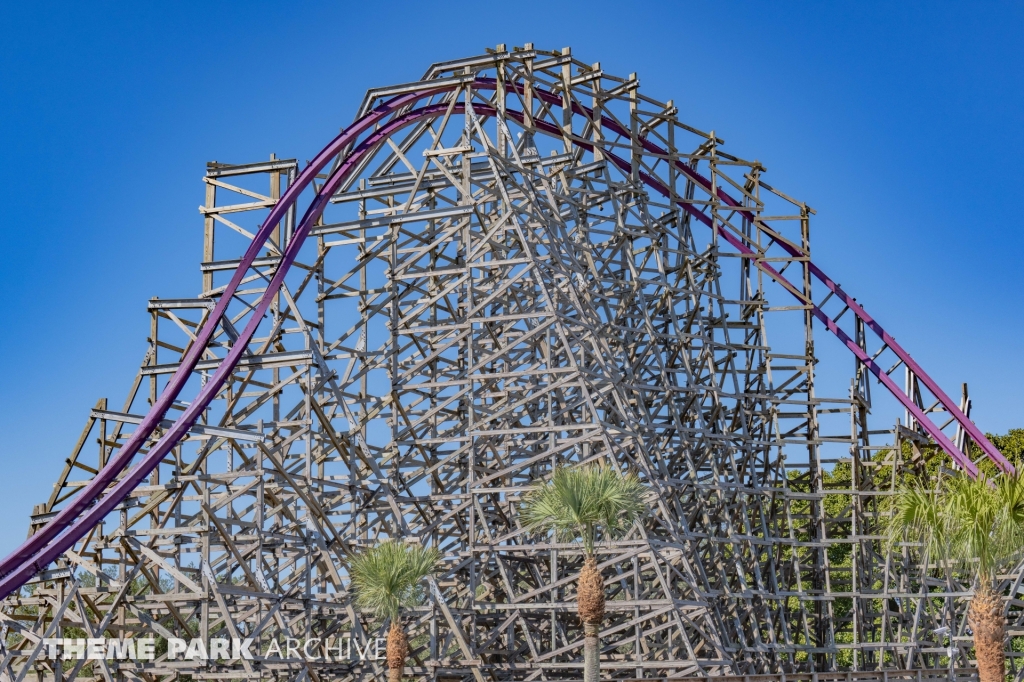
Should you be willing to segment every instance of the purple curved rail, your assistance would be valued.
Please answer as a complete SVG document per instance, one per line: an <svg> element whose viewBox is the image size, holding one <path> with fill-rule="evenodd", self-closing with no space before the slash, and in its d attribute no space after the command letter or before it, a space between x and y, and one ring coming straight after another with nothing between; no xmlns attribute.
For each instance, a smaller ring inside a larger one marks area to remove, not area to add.
<svg viewBox="0 0 1024 682"><path fill-rule="evenodd" d="M325 209L329 199L367 154L371 154L382 141L418 120L439 116L448 111L463 115L466 105L441 103L411 110L379 127L351 150L313 199L294 234L269 285L246 326L215 373L185 411L136 466L103 496L103 492L127 465L155 429L184 386L215 331L235 291L274 228L321 169L345 147L356 142L359 136L384 118L424 98L458 87L452 85L396 97L370 112L332 140L302 172L277 203L251 243L230 282L161 395L114 459L50 522L0 563L0 599L9 595L74 544L122 501L156 466L198 420L234 368L254 334L310 230ZM843 301L861 319L903 360L980 446L1005 471L1014 471L1012 466L906 352L866 312L812 263L810 271ZM811 303L813 312L904 405L939 445L974 477L978 469L857 344L819 307ZM741 239L687 202L677 202L683 209L710 227L741 253L751 257L755 265L805 303L799 290L743 243ZM677 167L706 191L711 192L710 182L688 166L677 162ZM652 176L641 171L641 180L665 197L672 195L668 187ZM533 126L541 132L560 138L563 130L552 124L534 119ZM717 195L733 209L754 216L719 188ZM561 106L561 96L537 89L533 91L548 103ZM604 155L618 167L629 172L631 162L605 151ZM602 124L617 134L630 135L620 124L602 116ZM492 117L498 112L489 105L473 104L475 110ZM494 89L494 79L479 79L473 84L480 89ZM654 154L666 154L665 150L643 139L643 147ZM593 111L574 103L573 112L593 119ZM522 112L506 109L504 114L522 123L525 118ZM805 255L793 246L779 242L792 255ZM593 145L574 139L576 145L592 151ZM509 88L522 90L522 84L508 83Z"/></svg>
<svg viewBox="0 0 1024 682"><path fill-rule="evenodd" d="M958 406L899 344L854 299L812 262L808 261L810 272L878 336L933 394L942 405L993 462L1004 472L1014 473L1014 468ZM914 417L943 450L973 477L978 475L977 468L924 413L909 396L903 393L887 373L821 309L811 301L805 301L799 291L771 266L755 258L755 265L782 285L803 303L812 304L812 312L880 381ZM755 252L745 246L740 238L721 225L714 224L712 218L689 203L677 202L682 208L716 232L744 254L753 256ZM694 169L677 160L674 166L710 196L713 192L712 183ZM719 187L714 194L726 204L752 221L758 221L757 216ZM616 121L602 115L601 122L603 127L621 136L630 137L630 131ZM532 92L548 104L562 107L562 95L534 88ZM646 183L668 198L671 194L667 188L648 174L640 173ZM653 154L665 156L669 152L641 136L640 143L644 149ZM594 111L573 101L571 108L573 113L594 121ZM805 257L810 255L791 244L777 239L778 244L792 256ZM523 84L517 82L505 84L507 88L522 93ZM495 79L479 79L491 87L496 87ZM628 171L630 166L621 164L621 158L615 164Z"/></svg>
<svg viewBox="0 0 1024 682"><path fill-rule="evenodd" d="M302 172L281 198L255 236L227 287L160 397L117 454L76 497L38 532L27 540L0 563L0 599L6 597L71 546L121 501L146 476L197 421L241 356L284 278L309 228L325 207L324 190L319 193L307 211L284 255L270 286L226 358L220 364L215 374L187 409L134 469L97 502L102 493L126 466L150 436L182 389L214 333L235 291L274 228L304 189L337 153L382 118L424 97L436 94L437 90L397 97L365 116L335 138ZM373 138L375 144L384 139L378 131L350 153L349 159L365 155L367 142ZM402 126L389 125L379 129L394 132L422 117L407 115L395 121L404 121ZM332 175L335 187L345 179L339 175L340 167ZM347 174L354 167L350 164L343 168Z"/></svg>

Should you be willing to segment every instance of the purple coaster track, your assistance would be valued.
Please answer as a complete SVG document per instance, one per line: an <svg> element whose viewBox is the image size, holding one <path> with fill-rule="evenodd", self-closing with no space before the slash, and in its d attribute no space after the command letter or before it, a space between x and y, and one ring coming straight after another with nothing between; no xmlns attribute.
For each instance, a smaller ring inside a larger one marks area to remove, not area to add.
<svg viewBox="0 0 1024 682"><path fill-rule="evenodd" d="M452 83L396 97L362 117L328 144L299 175L271 211L254 238L228 284L156 403L114 457L75 498L40 530L0 563L0 599L10 595L81 539L139 485L198 420L207 409L245 351L310 230L322 214L331 196L387 138L413 123L440 116L465 113L466 104L442 103L409 110L418 101L459 87ZM153 433L190 378L243 279L276 226L322 169L347 148L351 149L315 195L286 248L277 269L245 327L214 374L184 412L131 470L107 491ZM902 404L936 443L971 476L978 476L978 469L892 380L886 372L818 306L803 297L801 291L745 244L743 237L687 202L679 202L680 207L713 230L760 269L795 296L854 354ZM1002 471L1013 472L1013 467L901 346L851 297L812 262L809 270L906 364L964 430ZM712 193L711 182L685 164L677 163L677 168L705 192ZM728 206L752 219L757 219L719 187L714 194ZM671 191L657 179L641 171L641 180L661 195L671 197ZM559 138L563 131L548 122L533 120L535 130ZM561 107L561 96L535 88L533 92L547 104ZM613 120L601 116L602 126L615 133L629 137L629 132ZM605 157L622 170L630 171L630 161L603 150ZM494 79L479 78L471 84L480 90L497 88ZM474 102L473 111L490 117L499 113L492 107ZM782 239L776 242L793 257L807 255ZM594 120L594 112L574 103L572 113ZM665 150L642 138L643 149L653 154L666 154ZM506 109L503 114L523 124L525 117L522 112ZM392 114L397 116L359 141L359 137ZM505 83L506 88L522 92L523 88L519 83ZM593 152L593 146L581 140L573 140L579 146Z"/></svg>

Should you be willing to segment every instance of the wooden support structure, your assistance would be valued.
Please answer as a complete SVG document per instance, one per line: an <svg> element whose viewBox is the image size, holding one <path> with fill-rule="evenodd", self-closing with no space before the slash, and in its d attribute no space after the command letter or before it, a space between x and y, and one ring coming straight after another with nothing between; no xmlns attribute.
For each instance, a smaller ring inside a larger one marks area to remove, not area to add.
<svg viewBox="0 0 1024 682"><path fill-rule="evenodd" d="M517 512L523 493L558 467L598 462L638 472L657 493L641 528L597 548L609 595L601 664L609 679L664 679L727 674L729 682L853 682L944 679L947 662L966 666L971 649L964 614L970 585L936 578L918 564L912 543L890 553L878 533L888 497L906 474L927 476L929 462L944 457L909 411L900 426L871 430L871 374L855 359L852 381L833 395L821 390L813 308L826 310L876 363L891 362L891 349L871 347L864 325L827 292L816 290L810 267L812 209L763 182L764 166L724 152L722 139L680 122L677 106L642 95L636 75L618 78L564 50L543 52L529 45L433 66L421 82L368 92L360 116L401 93L428 92L418 107L437 105L437 112L394 133L333 193L246 351L204 416L117 508L31 584L3 602L0 676L12 680L309 679L316 682L380 679L384 661L313 661L265 654L271 640L379 636L383 626L355 608L348 590L347 556L388 537L406 537L441 548L444 564L423 605L412 610L410 677L428 680L572 680L582 675L582 629L572 606L582 549L524 533ZM188 351L262 222L300 173L297 161L273 157L253 164L208 163L201 213L202 255L195 298L151 299L150 346L120 413L98 402L49 499L31 518L34 533L111 460ZM252 637L262 653L254 662L118 661L57 665L34 654L41 636ZM193 373L192 390L199 391L227 354L277 269L298 225L294 206L248 271ZM910 373L905 388L927 414L941 413ZM1012 635L1022 634L1024 611L1016 597L1008 603ZM158 428L158 437L189 404L178 400ZM1012 596L1022 588L1018 572L1005 577ZM751 252L734 251L720 235L732 235ZM971 439L958 429L956 446L968 454ZM649 177L668 188L665 196L649 190Z"/></svg>

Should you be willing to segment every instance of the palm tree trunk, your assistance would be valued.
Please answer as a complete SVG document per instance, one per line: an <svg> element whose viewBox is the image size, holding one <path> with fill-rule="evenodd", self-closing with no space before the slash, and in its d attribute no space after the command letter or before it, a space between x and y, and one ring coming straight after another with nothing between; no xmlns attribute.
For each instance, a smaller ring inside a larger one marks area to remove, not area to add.
<svg viewBox="0 0 1024 682"><path fill-rule="evenodd" d="M1002 597L993 590L991 580L982 578L970 606L968 618L973 634L979 678L979 682L1005 682L1005 619L1003 615Z"/></svg>
<svg viewBox="0 0 1024 682"><path fill-rule="evenodd" d="M598 624L584 623L584 682L597 682L600 678L600 661L599 628Z"/></svg>
<svg viewBox="0 0 1024 682"><path fill-rule="evenodd" d="M579 579L577 599L579 615L584 626L584 682L598 682L600 666L599 628L605 614L605 600L603 580L597 566L596 558L591 554L586 557Z"/></svg>
<svg viewBox="0 0 1024 682"><path fill-rule="evenodd" d="M400 682L408 653L408 639L398 620L400 619L396 618L392 620L387 640L386 654L389 682Z"/></svg>

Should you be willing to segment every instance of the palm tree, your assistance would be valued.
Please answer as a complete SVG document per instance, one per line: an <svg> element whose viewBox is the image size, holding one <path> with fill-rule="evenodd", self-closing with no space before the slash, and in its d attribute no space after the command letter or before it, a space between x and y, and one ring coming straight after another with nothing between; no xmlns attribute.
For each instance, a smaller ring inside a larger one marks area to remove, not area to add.
<svg viewBox="0 0 1024 682"><path fill-rule="evenodd" d="M964 477L947 478L941 490L934 491L919 487L902 489L896 494L893 504L894 511L887 528L890 547L907 537L921 541L923 554L940 562L948 570L955 568L971 571L977 586L969 608L968 622L972 630L980 682L1003 682L1005 666L1004 646L1006 629L1001 596L994 588L998 572L1020 558L1024 547L1024 483L1017 475L1003 475L993 479L982 476L975 480Z"/></svg>
<svg viewBox="0 0 1024 682"><path fill-rule="evenodd" d="M408 653L408 638L401 623L401 609L421 603L423 597L422 580L436 571L440 556L437 549L390 540L381 543L366 552L356 556L350 561L350 573L358 607L372 610L378 618L390 620L390 629L387 639L386 656L390 682L400 682Z"/></svg>
<svg viewBox="0 0 1024 682"><path fill-rule="evenodd" d="M529 531L553 531L560 541L582 540L585 558L578 582L577 599L578 612L584 627L584 682L597 682L599 674L599 630L605 614L604 584L595 557L595 546L599 533L605 538L610 538L631 528L645 508L643 497L647 489L634 474L623 475L605 466L558 467L549 482L539 485L527 494L522 509L524 524Z"/></svg>

